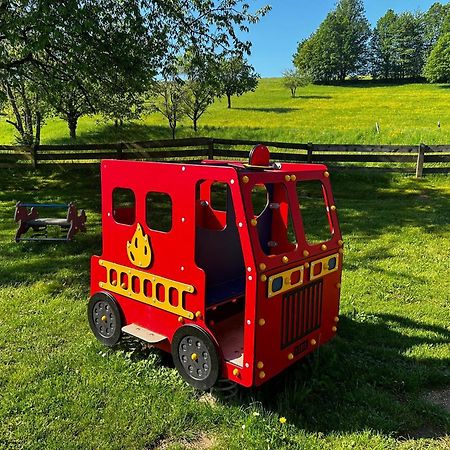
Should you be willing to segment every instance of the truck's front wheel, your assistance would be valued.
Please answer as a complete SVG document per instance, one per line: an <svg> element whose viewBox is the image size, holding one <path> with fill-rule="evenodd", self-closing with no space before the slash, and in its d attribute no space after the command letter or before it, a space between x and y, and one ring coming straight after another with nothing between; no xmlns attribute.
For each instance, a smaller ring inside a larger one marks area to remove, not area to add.
<svg viewBox="0 0 450 450"><path fill-rule="evenodd" d="M218 380L220 369L220 359L215 345L212 339L206 331L199 327L194 325L186 325L181 327L176 331L172 341L172 355L175 366L181 375L189 384L198 389L207 390L211 388Z"/></svg>
<svg viewBox="0 0 450 450"><path fill-rule="evenodd" d="M118 343L122 335L122 318L119 307L113 296L105 292L99 292L92 296L88 304L87 311L90 327L97 339L105 345L111 347Z"/></svg>

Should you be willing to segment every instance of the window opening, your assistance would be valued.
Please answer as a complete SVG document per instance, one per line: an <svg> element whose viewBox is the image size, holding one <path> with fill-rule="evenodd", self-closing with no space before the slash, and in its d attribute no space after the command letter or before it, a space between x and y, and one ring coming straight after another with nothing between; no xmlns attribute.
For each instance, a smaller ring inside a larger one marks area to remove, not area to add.
<svg viewBox="0 0 450 450"><path fill-rule="evenodd" d="M307 180L297 182L297 195L302 218L306 241L310 244L316 244L328 241L333 237L333 229L331 220L327 206L326 194L322 183L318 180Z"/></svg>
<svg viewBox="0 0 450 450"><path fill-rule="evenodd" d="M288 193L286 188L283 183L269 183L262 185L257 185L252 189L251 197L254 217L257 219L257 228L260 245L263 251L268 255L274 255L286 253L295 249L297 242L289 205Z"/></svg>
<svg viewBox="0 0 450 450"><path fill-rule="evenodd" d="M113 217L116 222L121 224L130 225L134 224L135 220L136 212L136 204L134 192L130 189L126 188L115 188L112 195L113 197Z"/></svg>
<svg viewBox="0 0 450 450"><path fill-rule="evenodd" d="M152 230L165 232L169 232L172 227L172 202L171 198L168 194L159 192L148 192L146 198L146 222L148 227Z"/></svg>

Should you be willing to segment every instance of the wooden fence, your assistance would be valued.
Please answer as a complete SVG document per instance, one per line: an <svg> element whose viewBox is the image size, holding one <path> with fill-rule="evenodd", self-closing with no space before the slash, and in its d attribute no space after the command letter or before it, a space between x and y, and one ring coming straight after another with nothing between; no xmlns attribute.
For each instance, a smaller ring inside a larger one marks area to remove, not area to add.
<svg viewBox="0 0 450 450"><path fill-rule="evenodd" d="M430 146L423 144L417 146L391 145L347 145L275 142L202 138L188 138L186 139L150 141L127 143L50 145L40 145L31 149L18 146L0 146L0 167L58 164L97 164L102 159L172 160L223 159L247 159L249 150L255 145L261 143L269 145L274 160L283 161L293 161L314 163L323 162L340 169L368 168L415 173L418 178L427 173L450 173L450 145L436 145Z"/></svg>

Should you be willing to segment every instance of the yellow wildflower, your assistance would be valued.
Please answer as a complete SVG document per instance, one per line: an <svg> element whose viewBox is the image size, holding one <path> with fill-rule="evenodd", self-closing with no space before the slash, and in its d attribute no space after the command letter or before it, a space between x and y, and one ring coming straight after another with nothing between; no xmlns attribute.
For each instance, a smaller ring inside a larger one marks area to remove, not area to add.
<svg viewBox="0 0 450 450"><path fill-rule="evenodd" d="M281 417L280 416L279 421L281 424L285 424L287 420L285 417Z"/></svg>

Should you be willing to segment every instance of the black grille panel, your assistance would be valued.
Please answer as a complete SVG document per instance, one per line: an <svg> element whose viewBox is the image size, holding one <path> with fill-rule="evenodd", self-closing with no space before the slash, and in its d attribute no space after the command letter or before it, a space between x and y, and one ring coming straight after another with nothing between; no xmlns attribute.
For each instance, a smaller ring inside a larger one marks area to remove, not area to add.
<svg viewBox="0 0 450 450"><path fill-rule="evenodd" d="M282 312L281 335L281 348L283 349L307 335L321 326L322 307L323 297L323 281L322 279L301 288L284 294L282 298Z"/></svg>

